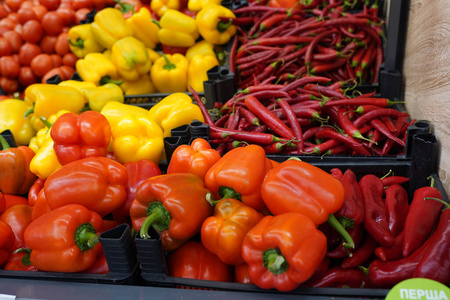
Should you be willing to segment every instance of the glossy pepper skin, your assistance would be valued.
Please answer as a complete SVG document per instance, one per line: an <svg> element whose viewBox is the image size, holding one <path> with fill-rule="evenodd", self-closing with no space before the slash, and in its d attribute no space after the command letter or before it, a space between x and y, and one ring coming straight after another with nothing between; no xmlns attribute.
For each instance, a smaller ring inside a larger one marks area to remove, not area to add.
<svg viewBox="0 0 450 300"><path fill-rule="evenodd" d="M196 20L191 17L177 10L172 9L168 9L161 18L159 22L160 28L158 32L158 36L160 43L171 46L180 47L189 47L194 45L199 36Z"/></svg>
<svg viewBox="0 0 450 300"><path fill-rule="evenodd" d="M112 8L106 8L96 13L93 24L91 22L91 31L94 38L99 44L105 48L110 49L116 41L124 37L132 35L132 31L126 22L122 14L118 9Z"/></svg>
<svg viewBox="0 0 450 300"><path fill-rule="evenodd" d="M125 189L128 179L125 167L119 163L111 159L104 157L87 157L67 164L47 178L44 186L44 190L48 205L52 210L70 204L78 204L83 205L90 210L94 211L101 215L102 217L110 213L122 205L126 198L126 193Z"/></svg>
<svg viewBox="0 0 450 300"><path fill-rule="evenodd" d="M163 132L159 126L147 116L140 116L129 113L121 117L112 131L113 143L113 150L116 160L121 163L131 162L135 162L143 159L147 159L159 164L163 154L164 145Z"/></svg>
<svg viewBox="0 0 450 300"><path fill-rule="evenodd" d="M100 112L107 102L113 101L121 103L125 102L124 101L124 97L122 89L116 84L112 83L107 83L101 86L91 87L84 88L82 91L88 103L90 109L96 112Z"/></svg>
<svg viewBox="0 0 450 300"><path fill-rule="evenodd" d="M181 173L179 174L167 174L153 177L146 180L136 189L136 198L132 203L130 209L130 215L134 229L139 230L141 238L148 238L148 229L152 226L160 232L163 247L167 252L176 249L197 233L199 233L204 220L213 213L213 207L206 201L206 196L209 191L205 188L202 180L195 175L187 173Z"/></svg>
<svg viewBox="0 0 450 300"><path fill-rule="evenodd" d="M137 116L147 116L148 110L144 108L114 101L112 102L107 102L101 111L101 114L105 116L110 124L112 128L115 128L120 119L126 114L130 113Z"/></svg>
<svg viewBox="0 0 450 300"><path fill-rule="evenodd" d="M192 46L187 49L185 56L188 60L190 62L193 57L197 55L206 56L212 56L216 57L216 55L214 51L214 44L204 40L201 40Z"/></svg>
<svg viewBox="0 0 450 300"><path fill-rule="evenodd" d="M32 249L30 260L31 264L43 271L64 272L79 272L87 269L94 263L98 252L101 246L97 232L101 229L102 223L102 218L96 213L81 205L75 204L71 204L63 206L48 213L33 221L27 228L24 234L26 245Z"/></svg>
<svg viewBox="0 0 450 300"><path fill-rule="evenodd" d="M188 3L188 7L190 11L196 12L200 11L203 7L209 4L213 4L220 5L222 1L218 0L189 0Z"/></svg>
<svg viewBox="0 0 450 300"><path fill-rule="evenodd" d="M194 139L190 145L181 145L176 148L171 157L167 170L167 174L176 173L191 173L196 175L204 180L207 172L211 166L220 160L221 156L216 150L211 148L211 146L207 140L200 138Z"/></svg>
<svg viewBox="0 0 450 300"><path fill-rule="evenodd" d="M2 150L0 150L0 191L6 194L21 195L27 194L37 177L34 173L31 172L29 165L35 154L33 150L26 146L20 146L16 148L10 148L8 143L4 137L0 134L0 145L2 146Z"/></svg>
<svg viewBox="0 0 450 300"><path fill-rule="evenodd" d="M172 54L164 54L159 58L155 61L151 68L150 75L153 83L158 91L162 93L167 93L186 92L187 80L188 62L184 55L178 53Z"/></svg>
<svg viewBox="0 0 450 300"><path fill-rule="evenodd" d="M242 244L247 232L257 224L262 219L263 215L252 208L235 199L229 198L217 202L214 207L214 216L209 217L203 222L201 230L201 237L203 245L211 252L216 255L225 263L229 265L238 265L244 263L241 252Z"/></svg>
<svg viewBox="0 0 450 300"><path fill-rule="evenodd" d="M43 189L45 181L45 179L39 178L37 178L31 187L28 193L28 203L30 206L34 206L38 198L39 192Z"/></svg>
<svg viewBox="0 0 450 300"><path fill-rule="evenodd" d="M200 109L197 105L192 102L192 98L184 93L172 93L150 108L148 112L148 117L161 127L164 133L164 137L171 137L171 130L183 125L190 124L194 119L204 123L204 119Z"/></svg>
<svg viewBox="0 0 450 300"><path fill-rule="evenodd" d="M4 266L7 262L8 261L12 251L11 249L13 246L15 242L15 237L14 233L11 228L8 224L2 221L0 221L0 267Z"/></svg>
<svg viewBox="0 0 450 300"><path fill-rule="evenodd" d="M71 112L67 110L62 110L52 115L47 119L41 116L41 120L45 126L44 128L38 130L35 137L33 137L30 141L29 147L36 153L38 153L39 149L46 143L47 138L51 137L50 136L51 127L56 120L62 115L66 113L67 113Z"/></svg>
<svg viewBox="0 0 450 300"><path fill-rule="evenodd" d="M92 82L88 81L69 80L64 80L66 81L62 81L57 85L64 86L68 86L74 88L83 93L84 89L89 88L95 88L96 86L96 84ZM89 102L87 101L89 100L85 98L85 103Z"/></svg>
<svg viewBox="0 0 450 300"><path fill-rule="evenodd" d="M221 5L213 4L208 4L201 9L196 16L196 20L200 35L204 38L203 39L213 44L220 45L226 44L236 32L236 26L229 23L225 23L220 20L220 17L236 18L233 12L229 9Z"/></svg>
<svg viewBox="0 0 450 300"><path fill-rule="evenodd" d="M150 71L153 62L149 59L146 46L139 40L131 36L127 36L115 42L112 47L111 59L117 68L119 74L122 79L130 81L134 81L146 74Z"/></svg>
<svg viewBox="0 0 450 300"><path fill-rule="evenodd" d="M91 31L91 23L86 24L82 24L71 27L68 32L69 45L71 52L75 54L79 58L83 58L89 53L101 52L105 48L97 42L94 38Z"/></svg>
<svg viewBox="0 0 450 300"><path fill-rule="evenodd" d="M84 97L82 93L74 88L67 86L63 86L38 83L28 86L25 90L24 102L32 109L30 114L28 116L34 129L37 130L46 127L40 118L43 117L47 119L52 115L61 110L67 110L74 113L79 113L84 108L85 104Z"/></svg>
<svg viewBox="0 0 450 300"><path fill-rule="evenodd" d="M151 11L156 13L158 17L162 17L169 9L180 10L181 6L180 0L152 0L150 4Z"/></svg>
<svg viewBox="0 0 450 300"><path fill-rule="evenodd" d="M264 289L274 288L281 291L291 291L310 278L325 256L326 250L326 237L316 227L312 220L306 216L299 213L286 213L275 216L266 216L255 226L249 231L244 240L242 247L242 255L245 261L249 266L249 272L251 280L255 285Z"/></svg>
<svg viewBox="0 0 450 300"><path fill-rule="evenodd" d="M116 83L120 85L121 81L116 81L120 78L116 67L109 57L103 53L89 53L83 58L77 60L76 65L76 69L83 81L91 82L98 86L107 83Z"/></svg>
<svg viewBox="0 0 450 300"><path fill-rule="evenodd" d="M12 249L17 249L22 247L26 247L26 243L24 239L24 231L32 221L32 214L33 208L27 204L18 204L9 208L0 216L0 220L8 224L11 228L15 236L15 240L14 245Z"/></svg>
<svg viewBox="0 0 450 300"><path fill-rule="evenodd" d="M34 128L30 119L23 117L26 112L30 108L24 101L15 99L8 99L0 101L0 133L6 130L10 130L13 136L15 141L18 146L27 146L34 135L35 137L36 131Z"/></svg>
<svg viewBox="0 0 450 300"><path fill-rule="evenodd" d="M169 254L167 259L169 275L175 277L187 278L203 280L208 280L226 282L232 282L232 274L230 266L222 262L218 257L211 253L199 242L193 241L189 241Z"/></svg>
<svg viewBox="0 0 450 300"><path fill-rule="evenodd" d="M141 41L147 48L154 49L159 42L158 34L159 28L152 20L151 12L145 7L141 7L138 12L135 13L130 17L125 20L130 29L131 28L133 36L137 39Z"/></svg>
<svg viewBox="0 0 450 300"><path fill-rule="evenodd" d="M266 175L272 168L272 164L266 156L263 148L256 145L250 145L248 146L236 148L228 152L216 163L207 171L205 178L205 185L214 195L217 200L222 197L229 198L234 198L240 200L247 205L261 212L266 209L261 197L261 186ZM231 196L226 193L232 190L239 195Z"/></svg>
<svg viewBox="0 0 450 300"><path fill-rule="evenodd" d="M397 184L393 184L385 188L385 204L388 215L388 222L389 228L393 236L396 237L404 228L405 223L409 209L408 196L406 191L401 185Z"/></svg>
<svg viewBox="0 0 450 300"><path fill-rule="evenodd" d="M53 125L50 135L54 143L54 150L59 162L64 165L77 160L88 157L105 157L107 153L107 149L111 139L111 127L106 118L98 112L92 111L85 111L79 115L72 113L67 113L59 117Z"/></svg>
<svg viewBox="0 0 450 300"><path fill-rule="evenodd" d="M208 80L207 71L216 66L220 64L219 63L216 57L209 55L205 56L199 55L195 55L190 61L188 69L188 87L191 86L195 91L200 92L204 92L203 82Z"/></svg>
<svg viewBox="0 0 450 300"><path fill-rule="evenodd" d="M149 74L146 74L141 76L135 81L124 81L124 82L120 84L120 87L123 92L123 94L128 95L150 94L156 93L156 89L151 79Z"/></svg>
<svg viewBox="0 0 450 300"><path fill-rule="evenodd" d="M335 214L336 218L340 218L343 217L352 221L354 226L358 225L362 223L364 219L364 204L362 194L356 176L352 170L347 169L342 176L341 181L344 186L345 192L345 197L344 202L341 207Z"/></svg>

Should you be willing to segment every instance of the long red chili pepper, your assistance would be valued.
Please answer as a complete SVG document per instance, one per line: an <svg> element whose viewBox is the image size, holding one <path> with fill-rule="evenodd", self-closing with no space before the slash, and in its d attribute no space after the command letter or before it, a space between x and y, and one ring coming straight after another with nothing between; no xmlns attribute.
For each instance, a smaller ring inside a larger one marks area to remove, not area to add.
<svg viewBox="0 0 450 300"><path fill-rule="evenodd" d="M339 140L350 146L357 154L362 155L370 156L371 154L359 143L355 140L349 136L347 136L343 135L331 130L327 129L326 129L316 133L316 137L319 138L330 138Z"/></svg>
<svg viewBox="0 0 450 300"><path fill-rule="evenodd" d="M332 29L328 31L326 31L314 37L314 39L310 42L306 48L307 49L305 54L304 63L306 65L308 72L310 67L313 56L313 52L317 44L323 39L331 35L336 34L337 30Z"/></svg>
<svg viewBox="0 0 450 300"><path fill-rule="evenodd" d="M374 118L369 121L371 125L381 133L390 139L402 146L405 146L405 142L393 134L392 133L380 119L376 118Z"/></svg>
<svg viewBox="0 0 450 300"><path fill-rule="evenodd" d="M372 142L372 141L364 137L358 129L359 128L355 126L346 113L347 109L344 107L340 107L337 112L338 121L340 125L345 131L348 134L354 138L366 140L370 142Z"/></svg>
<svg viewBox="0 0 450 300"><path fill-rule="evenodd" d="M206 106L205 106L197 92L190 86L190 88L189 86L191 92L194 97L194 99L199 107L205 120L206 124L211 125L209 126L214 125L214 122L211 116L207 110Z"/></svg>
<svg viewBox="0 0 450 300"><path fill-rule="evenodd" d="M250 132L234 130L227 129L215 126L214 124L210 126L211 133L216 132L214 133L220 134L220 138L231 138L237 140L245 141L249 143L252 143L266 145L271 144L275 142L286 141L282 139L271 134L265 133L256 132L254 131Z"/></svg>
<svg viewBox="0 0 450 300"><path fill-rule="evenodd" d="M314 75L315 74L321 73L337 69L338 68L345 64L347 61L347 59L342 57L337 59L334 62L316 65L314 66L310 69L310 73Z"/></svg>
<svg viewBox="0 0 450 300"><path fill-rule="evenodd" d="M373 119L381 116L400 117L407 117L410 115L409 114L394 109L388 108L381 108L379 109L370 111L364 114L359 117L354 121L354 125L359 128L360 126Z"/></svg>
<svg viewBox="0 0 450 300"><path fill-rule="evenodd" d="M302 128L301 127L294 112L288 102L282 98L278 98L278 102L280 106L284 112L291 126L291 128L292 132L297 140L296 142L299 153L302 153L304 149L304 144Z"/></svg>

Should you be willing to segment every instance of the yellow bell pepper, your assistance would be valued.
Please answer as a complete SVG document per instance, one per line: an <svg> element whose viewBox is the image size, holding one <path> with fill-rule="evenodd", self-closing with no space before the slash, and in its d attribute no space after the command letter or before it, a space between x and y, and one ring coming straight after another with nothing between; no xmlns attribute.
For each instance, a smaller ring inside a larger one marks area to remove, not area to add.
<svg viewBox="0 0 450 300"><path fill-rule="evenodd" d="M119 119L116 125L112 128L113 148L113 152L117 161L121 163L132 162L136 162L142 159L146 159L151 160L158 164L162 158L164 146L163 133L160 127L153 121L148 116L136 115L132 113L127 113Z"/></svg>
<svg viewBox="0 0 450 300"><path fill-rule="evenodd" d="M187 49L185 56L188 60L190 62L193 57L197 55L208 56L212 56L216 57L213 44L205 40L201 40L192 46Z"/></svg>
<svg viewBox="0 0 450 300"><path fill-rule="evenodd" d="M36 154L39 150L44 144L46 140L50 135L50 129L53 123L62 115L69 112L68 110L61 110L55 114L51 115L48 119L41 117L41 120L45 126L45 127L41 129L37 132L35 137L33 137L30 141L29 148L31 148Z"/></svg>
<svg viewBox="0 0 450 300"><path fill-rule="evenodd" d="M102 86L87 88L83 89L82 91L85 97L88 101L89 107L92 111L100 112L102 109L108 102L113 101L121 103L125 102L124 101L124 97L122 89L117 85L112 83L108 83Z"/></svg>
<svg viewBox="0 0 450 300"><path fill-rule="evenodd" d="M152 94L156 92L156 89L151 79L149 74L148 74L141 76L138 80L134 81L124 81L120 86L120 87L125 95L133 95L148 94Z"/></svg>
<svg viewBox="0 0 450 300"><path fill-rule="evenodd" d="M220 17L236 18L235 14L229 9L223 6L215 4L208 4L200 10L196 16L196 20L200 35L202 36L204 40L216 45L222 45L228 42L231 37L235 35L237 28L231 22L225 23L220 20Z"/></svg>
<svg viewBox="0 0 450 300"><path fill-rule="evenodd" d="M162 57L158 58L152 66L150 74L152 81L156 88L159 92L166 93L183 92L187 90L187 76L188 62L185 56L178 53L172 54L174 55L166 54L168 55L162 54Z"/></svg>
<svg viewBox="0 0 450 300"><path fill-rule="evenodd" d="M55 152L54 151L54 142L51 137L49 132L48 133L42 146L37 152L33 158L30 163L30 168L31 172L38 176L40 178L46 179L47 178L62 167L58 160ZM51 127L49 131L50 133Z"/></svg>
<svg viewBox="0 0 450 300"><path fill-rule="evenodd" d="M164 137L171 137L171 130L182 125L189 124L194 120L198 120L204 122L203 116L199 107L195 104L190 96L184 93L174 93L168 96L167 96L151 108L148 112L148 117L161 127L164 133Z"/></svg>
<svg viewBox="0 0 450 300"><path fill-rule="evenodd" d="M153 63L160 57L162 56L159 53L152 49L148 48L147 49L147 50L149 58L152 62Z"/></svg>
<svg viewBox="0 0 450 300"><path fill-rule="evenodd" d="M177 10L172 9L168 9L161 18L159 22L160 29L158 32L158 36L160 43L171 46L182 47L189 47L194 45L196 40L199 36L197 25L195 19Z"/></svg>
<svg viewBox="0 0 450 300"><path fill-rule="evenodd" d="M132 113L138 116L147 116L148 110L141 107L126 104L114 101L106 103L100 112L100 113L106 117L112 128L114 128L122 116L128 113Z"/></svg>
<svg viewBox="0 0 450 300"><path fill-rule="evenodd" d="M121 12L117 9L110 7L108 7L101 10L95 14L94 21L91 25L91 31L96 41L105 48L110 49L115 42L120 39L127 36L131 36L133 32L126 22Z"/></svg>
<svg viewBox="0 0 450 300"><path fill-rule="evenodd" d="M65 86L72 87L76 89L81 92L83 92L83 89L88 88L93 88L97 86L92 82L87 81L69 80L64 80L66 81L62 81L57 85L61 86ZM86 104L88 101L85 97L84 99Z"/></svg>
<svg viewBox="0 0 450 300"><path fill-rule="evenodd" d="M159 17L162 17L168 9L180 10L181 6L180 0L152 0L150 4L151 11L156 13Z"/></svg>
<svg viewBox="0 0 450 300"><path fill-rule="evenodd" d="M94 38L91 31L91 24L89 23L87 24L83 24L74 26L69 29L68 34L68 39L69 45L71 52L75 54L78 58L82 58L89 53L100 52L105 48L97 42Z"/></svg>
<svg viewBox="0 0 450 300"><path fill-rule="evenodd" d="M79 113L84 108L85 104L83 93L72 87L37 83L29 86L25 89L24 96L24 102L29 106L29 110L26 114L30 119L32 127L36 130L43 129L45 125L41 122L40 117L43 117L47 119L52 115L63 109L67 110L74 113Z"/></svg>
<svg viewBox="0 0 450 300"><path fill-rule="evenodd" d="M200 11L203 7L209 4L215 4L220 5L222 1L223 0L189 0L187 5L189 10L196 12Z"/></svg>
<svg viewBox="0 0 450 300"><path fill-rule="evenodd" d="M111 59L117 68L120 75L124 80L131 81L137 80L141 76L149 72L153 62L149 59L147 49L143 43L137 39L131 36L129 36L119 40L112 46L112 50Z"/></svg>
<svg viewBox="0 0 450 300"><path fill-rule="evenodd" d="M82 59L78 59L76 63L76 69L83 81L87 81L92 82L96 85L101 85L107 83L114 83L118 84L122 83L116 80L119 78L117 69L113 62L105 55L101 53L89 53Z"/></svg>
<svg viewBox="0 0 450 300"><path fill-rule="evenodd" d="M0 133L6 130L10 130L16 142L17 146L28 145L31 139L36 133L36 131L32 125L29 118L24 118L24 114L30 107L23 100L15 99L8 99L0 101Z"/></svg>
<svg viewBox="0 0 450 300"><path fill-rule="evenodd" d="M209 56L204 56L197 54L191 60L189 64L188 71L188 84L187 88L189 89L189 86L192 86L193 89L198 92L204 92L203 82L208 80L207 71L215 66L220 65L216 57L208 55Z"/></svg>
<svg viewBox="0 0 450 300"><path fill-rule="evenodd" d="M158 34L159 28L153 21L152 23L152 17L150 11L145 7L141 7L138 12L134 14L125 21L131 29L134 37L142 42L145 46L149 48L154 49L159 42Z"/></svg>

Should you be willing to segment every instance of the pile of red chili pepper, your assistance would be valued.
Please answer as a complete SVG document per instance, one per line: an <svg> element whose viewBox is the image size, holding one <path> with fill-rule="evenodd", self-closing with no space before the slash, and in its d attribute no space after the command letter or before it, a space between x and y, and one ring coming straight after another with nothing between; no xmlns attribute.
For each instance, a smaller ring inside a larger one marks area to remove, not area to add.
<svg viewBox="0 0 450 300"><path fill-rule="evenodd" d="M331 81L328 77L306 76L287 84L263 84L253 85L239 91L223 105L219 105L219 117L213 120L196 92L191 89L197 103L202 110L205 121L210 127L210 141L222 155L231 149L248 144L257 144L263 146L267 154L303 154L326 155L397 155L403 153L405 145L405 134L408 126L415 121L407 121L409 114L390 107L396 103L386 98L375 97L373 92L349 98L339 82L327 85Z"/></svg>
<svg viewBox="0 0 450 300"><path fill-rule="evenodd" d="M368 8L365 4L362 10L355 12L347 11L349 2L340 0L323 3L315 1L306 6L299 1L290 8L275 6L262 4L258 1L252 2L247 6L233 10L237 17L232 22L240 26L230 53L230 70L236 74L239 88L245 88L250 85L270 83L285 84L305 75L316 75L325 76L336 82L378 83L379 70L383 60L383 20L378 16L379 8L376 2Z"/></svg>

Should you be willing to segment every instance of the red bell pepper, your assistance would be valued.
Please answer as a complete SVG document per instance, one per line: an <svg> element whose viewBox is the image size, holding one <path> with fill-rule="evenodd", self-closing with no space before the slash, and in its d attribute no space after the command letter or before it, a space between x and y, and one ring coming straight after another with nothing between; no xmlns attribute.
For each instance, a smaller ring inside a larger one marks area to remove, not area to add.
<svg viewBox="0 0 450 300"><path fill-rule="evenodd" d="M149 178L144 181L136 190L136 196L130 207L130 215L134 229L140 232L140 238L150 238L148 231L151 226L160 232L163 248L167 251L171 251L179 247L196 234L200 232L203 221L213 213L213 207L206 201L206 196L209 192L204 186L203 181L198 176L188 173L177 173L175 174L166 174Z"/></svg>
<svg viewBox="0 0 450 300"><path fill-rule="evenodd" d="M252 284L249 273L249 269L248 264L244 263L242 263L242 264L234 266L234 282L240 283L251 284Z"/></svg>
<svg viewBox="0 0 450 300"><path fill-rule="evenodd" d="M216 202L214 209L214 216L210 216L203 222L201 230L201 237L203 245L211 252L219 257L224 263L231 265L238 265L243 263L241 251L243 241L248 231L260 221L263 215L254 209L235 199L230 198Z"/></svg>
<svg viewBox="0 0 450 300"><path fill-rule="evenodd" d="M105 157L89 157L74 161L65 165L60 169L48 177L44 185L44 190L48 205L52 210L68 204L79 204L98 213L103 217L111 213L118 208L122 206L126 198L126 189L128 177L126 168L118 162Z"/></svg>
<svg viewBox="0 0 450 300"><path fill-rule="evenodd" d="M6 205L6 201L4 196L2 192L0 190L0 215L5 211Z"/></svg>
<svg viewBox="0 0 450 300"><path fill-rule="evenodd" d="M195 138L190 145L181 145L175 149L171 157L167 170L167 174L176 173L191 173L196 175L204 180L207 172L211 166L213 166L216 162L220 160L221 156L216 150L211 148L209 142L201 138Z"/></svg>
<svg viewBox="0 0 450 300"><path fill-rule="evenodd" d="M123 164L127 171L128 177L128 182L125 189L126 191L126 200L120 207L113 211L113 217L117 222L122 223L127 223L131 225L130 212L129 212L132 201L134 200L137 187L145 180L154 176L161 175L161 171L158 165L154 162L147 159L143 159L136 162L128 162Z"/></svg>
<svg viewBox="0 0 450 300"><path fill-rule="evenodd" d="M202 243L194 241L189 241L169 254L167 260L169 275L175 277L217 281L228 282L232 282L232 276L231 267L223 262L216 256L207 250Z"/></svg>
<svg viewBox="0 0 450 300"><path fill-rule="evenodd" d="M16 148L11 148L4 137L0 134L0 143L3 150L0 150L0 191L6 194L17 195L23 195L27 194L30 188L36 179L36 175L30 171L29 165L35 154L28 146L20 146Z"/></svg>
<svg viewBox="0 0 450 300"><path fill-rule="evenodd" d="M39 193L35 205L34 203L32 214L32 219L33 221L39 217L51 211L52 210L49 206L46 198L44 190L42 189Z"/></svg>
<svg viewBox="0 0 450 300"><path fill-rule="evenodd" d="M36 267L31 264L30 260L31 250L26 248L19 248L11 254L8 261L4 267L4 270L19 271L39 271Z"/></svg>
<svg viewBox="0 0 450 300"><path fill-rule="evenodd" d="M249 266L249 272L251 280L255 285L264 289L268 289L275 288L281 291L291 291L310 278L325 256L327 248L325 235L317 229L313 221L305 215L298 213L284 213L276 216L266 216L254 227L249 231L244 240L242 247L242 255L245 261Z"/></svg>
<svg viewBox="0 0 450 300"><path fill-rule="evenodd" d="M11 254L11 249L13 246L15 242L15 236L13 231L10 226L6 223L2 221L0 221L0 267L4 266L5 264L8 260Z"/></svg>
<svg viewBox="0 0 450 300"><path fill-rule="evenodd" d="M11 207L20 204L24 204L28 205L28 199L24 197L20 196L4 194L3 196L5 201L5 207L4 211L5 211Z"/></svg>
<svg viewBox="0 0 450 300"><path fill-rule="evenodd" d="M66 272L80 272L85 270L93 265L101 248L99 241L98 232L102 226L102 218L98 213L94 212L79 204L70 204L55 209L35 220L26 228L24 235L26 245L32 250L30 257L31 263L39 269L43 271Z"/></svg>
<svg viewBox="0 0 450 300"><path fill-rule="evenodd" d="M90 267L83 271L83 273L100 274L105 274L109 272L109 267L103 250L100 250L97 255L95 261Z"/></svg>
<svg viewBox="0 0 450 300"><path fill-rule="evenodd" d="M30 206L34 206L38 198L38 196L39 192L43 189L45 181L45 179L41 178L37 178L34 183L31 187L28 194L28 203Z"/></svg>
<svg viewBox="0 0 450 300"><path fill-rule="evenodd" d="M272 169L272 164L265 154L264 148L257 145L249 145L244 147L235 148L228 152L207 171L205 178L205 186L213 193L216 198L233 198L241 201L247 205L261 212L265 211L265 205L261 197L261 188L264 178L268 171Z"/></svg>
<svg viewBox="0 0 450 300"><path fill-rule="evenodd" d="M98 112L92 111L85 111L79 115L74 113L66 113L59 117L52 126L52 129L50 133L51 137L54 142L54 150L59 162L64 165L77 160L88 157L105 157L107 154L107 149L111 140L111 127L105 116Z"/></svg>
<svg viewBox="0 0 450 300"><path fill-rule="evenodd" d="M15 241L13 249L21 248L26 246L24 239L24 232L29 225L32 221L32 212L33 208L27 204L18 204L13 206L8 209L0 216L0 220L6 223L10 226L14 233L15 237Z"/></svg>

